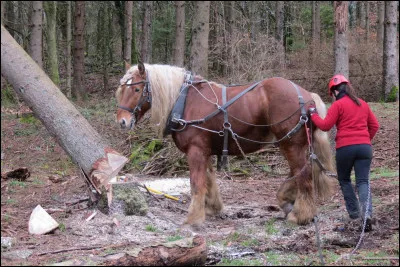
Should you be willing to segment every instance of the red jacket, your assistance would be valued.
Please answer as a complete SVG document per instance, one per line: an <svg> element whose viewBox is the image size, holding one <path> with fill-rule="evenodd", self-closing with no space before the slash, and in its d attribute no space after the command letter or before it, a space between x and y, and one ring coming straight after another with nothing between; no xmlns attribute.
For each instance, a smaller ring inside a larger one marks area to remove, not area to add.
<svg viewBox="0 0 400 267"><path fill-rule="evenodd" d="M316 113L312 114L311 117L312 122L319 128L324 131L329 131L335 124L337 128L337 132L335 140L336 142L336 149L345 146L359 144L371 144L371 141L379 129L379 124L375 116L366 102L361 99L359 99L361 106L359 106L347 95L342 98L334 102L328 110L326 117L323 119Z"/></svg>

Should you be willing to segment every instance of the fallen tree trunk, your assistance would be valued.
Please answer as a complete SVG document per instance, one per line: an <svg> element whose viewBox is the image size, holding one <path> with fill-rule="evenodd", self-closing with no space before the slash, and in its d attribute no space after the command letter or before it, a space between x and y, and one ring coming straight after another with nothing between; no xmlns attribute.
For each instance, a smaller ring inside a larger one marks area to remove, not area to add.
<svg viewBox="0 0 400 267"><path fill-rule="evenodd" d="M42 122L51 135L55 137L57 141L64 150L82 169L98 192L100 193L101 185L107 186L109 180L119 172L128 160L127 158L123 156L108 145L68 99L64 95L50 79L46 74L17 43L5 28L1 24L1 71L2 75L13 87L16 92L32 110L37 118Z"/></svg>
<svg viewBox="0 0 400 267"><path fill-rule="evenodd" d="M112 250L112 254L101 256L78 256L73 259L58 263L59 266L82 266L86 265L107 266L204 266L207 259L207 246L205 238L200 236L186 238L176 241L171 242L154 244L149 246L141 247L136 244L118 244L105 247L79 247L69 248L46 252L42 252L34 256L41 256L51 254L56 254L74 251L81 251L92 250L103 251Z"/></svg>
<svg viewBox="0 0 400 267"><path fill-rule="evenodd" d="M138 252L122 253L107 258L103 263L108 266L202 266L205 264L207 257L207 248L205 238L200 236L197 236L192 239L185 239L181 241L192 240L190 245L172 245L162 244L155 246L147 247L142 249Z"/></svg>

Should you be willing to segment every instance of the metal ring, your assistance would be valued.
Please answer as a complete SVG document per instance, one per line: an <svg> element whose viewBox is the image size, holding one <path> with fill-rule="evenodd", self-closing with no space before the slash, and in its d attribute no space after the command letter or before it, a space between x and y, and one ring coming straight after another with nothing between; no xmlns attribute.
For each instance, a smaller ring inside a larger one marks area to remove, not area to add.
<svg viewBox="0 0 400 267"><path fill-rule="evenodd" d="M224 122L223 125L224 129L231 129L231 124L228 122Z"/></svg>
<svg viewBox="0 0 400 267"><path fill-rule="evenodd" d="M218 134L219 136L223 137L224 135L224 131L219 131Z"/></svg>

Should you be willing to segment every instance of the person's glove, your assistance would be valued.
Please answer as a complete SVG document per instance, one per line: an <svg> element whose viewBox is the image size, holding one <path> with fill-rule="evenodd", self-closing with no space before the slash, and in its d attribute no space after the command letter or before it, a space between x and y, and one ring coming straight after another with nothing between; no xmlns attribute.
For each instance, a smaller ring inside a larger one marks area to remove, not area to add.
<svg viewBox="0 0 400 267"><path fill-rule="evenodd" d="M315 106L316 105L310 105L308 111L311 117L313 114L318 114L318 112Z"/></svg>

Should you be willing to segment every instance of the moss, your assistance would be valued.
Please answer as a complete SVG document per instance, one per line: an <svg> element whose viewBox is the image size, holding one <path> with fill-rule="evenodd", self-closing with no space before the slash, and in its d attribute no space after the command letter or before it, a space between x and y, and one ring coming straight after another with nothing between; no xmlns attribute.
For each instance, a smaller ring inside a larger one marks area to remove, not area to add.
<svg viewBox="0 0 400 267"><path fill-rule="evenodd" d="M398 95L398 90L399 90L398 86L393 86L390 91L388 95L387 94L386 102L393 102L397 101Z"/></svg>

